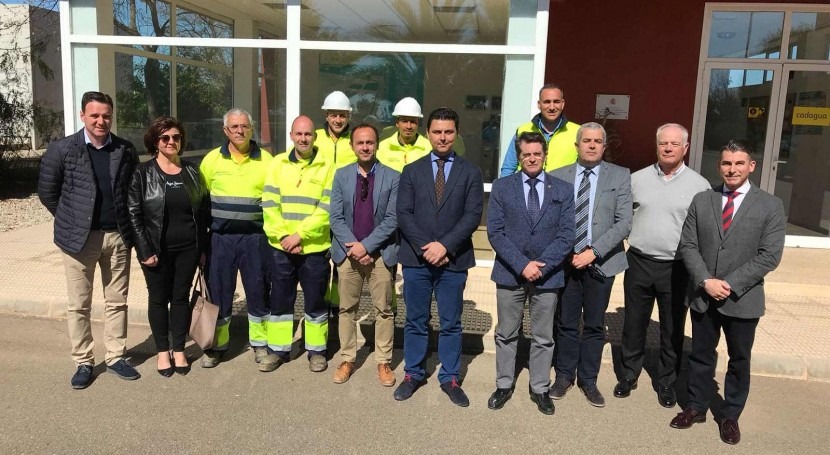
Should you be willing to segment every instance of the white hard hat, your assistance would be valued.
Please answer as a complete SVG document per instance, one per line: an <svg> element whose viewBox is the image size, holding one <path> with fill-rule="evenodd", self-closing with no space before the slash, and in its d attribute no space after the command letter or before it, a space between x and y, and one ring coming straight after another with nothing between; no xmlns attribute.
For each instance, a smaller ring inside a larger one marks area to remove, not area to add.
<svg viewBox="0 0 830 455"><path fill-rule="evenodd" d="M396 105L392 115L396 117L401 116L424 118L423 117L420 104L412 97L405 97L399 101Z"/></svg>
<svg viewBox="0 0 830 455"><path fill-rule="evenodd" d="M321 109L326 110L352 111L349 98L341 91L334 91L327 95L321 108Z"/></svg>

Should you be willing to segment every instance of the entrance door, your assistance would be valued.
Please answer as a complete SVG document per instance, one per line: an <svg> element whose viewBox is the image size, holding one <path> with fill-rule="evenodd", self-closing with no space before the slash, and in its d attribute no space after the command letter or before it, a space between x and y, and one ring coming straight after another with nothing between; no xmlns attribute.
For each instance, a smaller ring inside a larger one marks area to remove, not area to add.
<svg viewBox="0 0 830 455"><path fill-rule="evenodd" d="M787 240L789 244L795 242L802 246L818 246L826 243L830 229L830 73L827 65L807 65L787 64L783 66L784 81L777 102L783 109L776 126L775 149L765 188L783 200L788 219L787 236L799 236Z"/></svg>

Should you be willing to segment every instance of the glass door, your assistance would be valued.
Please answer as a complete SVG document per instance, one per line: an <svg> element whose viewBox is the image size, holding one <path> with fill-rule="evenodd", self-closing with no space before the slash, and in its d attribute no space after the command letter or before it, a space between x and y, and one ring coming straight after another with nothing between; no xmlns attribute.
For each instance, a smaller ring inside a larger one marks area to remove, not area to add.
<svg viewBox="0 0 830 455"><path fill-rule="evenodd" d="M827 65L810 65L788 64L782 67L786 78L777 102L783 109L776 131L775 150L771 158L771 164L766 183L767 189L783 200L788 219L787 236L799 236L800 242L804 247L822 238L827 238L830 231L830 145L830 70Z"/></svg>

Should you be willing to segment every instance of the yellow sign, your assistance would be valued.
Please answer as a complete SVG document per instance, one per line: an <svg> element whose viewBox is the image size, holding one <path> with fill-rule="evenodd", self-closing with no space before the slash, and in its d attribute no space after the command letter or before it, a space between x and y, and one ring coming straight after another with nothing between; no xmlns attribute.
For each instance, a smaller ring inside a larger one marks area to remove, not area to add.
<svg viewBox="0 0 830 455"><path fill-rule="evenodd" d="M747 113L747 117L751 119L763 118L765 112L765 108L761 107L749 107Z"/></svg>
<svg viewBox="0 0 830 455"><path fill-rule="evenodd" d="M803 106L797 106L793 108L792 121L792 125L799 125L822 126L826 127L830 126L830 108L813 107Z"/></svg>

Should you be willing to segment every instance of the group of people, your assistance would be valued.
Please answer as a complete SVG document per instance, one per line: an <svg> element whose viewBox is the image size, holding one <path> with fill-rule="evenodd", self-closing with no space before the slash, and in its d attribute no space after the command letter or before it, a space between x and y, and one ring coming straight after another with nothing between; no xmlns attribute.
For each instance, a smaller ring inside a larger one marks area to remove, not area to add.
<svg viewBox="0 0 830 455"><path fill-rule="evenodd" d="M206 266L210 296L219 309L214 345L203 353L201 367L217 367L228 348L233 299L238 272L244 285L248 311L248 339L259 371L271 372L290 359L298 283L304 294L303 335L310 371L326 371L329 306L338 306L340 351L333 382L346 383L355 371L359 299L365 281L375 308L375 354L379 383L390 388L398 382L390 366L394 337L395 277L401 266L406 314L403 345L405 375L394 392L394 400L408 400L425 382L431 301L437 301L439 386L456 406L469 406L460 375L462 297L469 269L475 266L472 236L481 223L485 197L481 170L455 150L460 124L458 113L446 107L433 110L425 121L425 136L418 131L423 115L416 99L404 98L395 106L396 131L384 139L373 124L350 125L349 97L337 90L324 98L324 126L316 130L312 119L301 114L290 127L291 150L273 156L253 141L253 118L243 109L230 109L222 119L227 142L206 154L199 167L180 159L187 135L178 120L163 116L152 123L143 140L150 160L140 164L134 145L110 133L114 105L109 95L88 91L81 100L82 131L51 144L43 157L39 187L40 200L55 216L55 242L62 251L69 291L69 333L77 369L70 384L80 390L91 384L94 360L90 320L93 270L100 265L104 289L104 329L107 369L124 379L137 379L140 375L126 359L126 302L131 249L134 245L148 288L148 316L158 354L157 367L160 375L187 374L190 365L183 352L190 316L189 289L198 265ZM735 445L741 438L737 422L748 396L751 352L755 330L764 310L763 277L781 261L786 220L782 202L748 182L755 165L749 144L735 140L723 147L718 164L723 183L712 190L708 181L683 163L688 150L688 130L676 123L661 125L656 132L657 163L635 172L603 160L607 135L599 123L574 124L564 117L564 90L550 83L539 91L539 114L516 130L499 177L493 184L486 216L487 235L496 255L491 278L496 286L496 388L488 401L489 409L501 409L514 393L517 348L525 302L530 310L529 396L542 414L554 415L555 405L576 384L591 405L603 408L605 400L597 385L605 336L604 316L616 275L625 271L625 316L622 340L622 372L612 394L625 399L637 388L645 353L646 329L656 299L660 325L660 357L656 380L658 403L672 409L677 403L675 387L682 354L687 308L691 308L692 350L689 359L688 404L670 423L676 429L704 421L715 391L716 349L722 329L730 352L719 428L722 441Z"/></svg>

